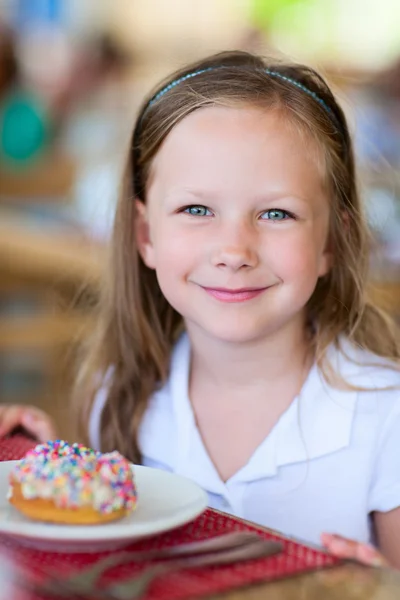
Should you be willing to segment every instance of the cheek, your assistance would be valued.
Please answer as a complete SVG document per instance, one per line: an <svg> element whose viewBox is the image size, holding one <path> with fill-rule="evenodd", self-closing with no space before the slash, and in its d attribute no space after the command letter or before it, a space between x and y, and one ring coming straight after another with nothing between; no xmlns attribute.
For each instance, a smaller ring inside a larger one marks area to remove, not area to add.
<svg viewBox="0 0 400 600"><path fill-rule="evenodd" d="M186 298L186 286L183 285L192 269L193 261L193 248L188 248L187 244L181 237L166 235L167 236L158 237L154 245L154 262L157 279L162 293L169 303L178 313L185 314Z"/></svg>
<svg viewBox="0 0 400 600"><path fill-rule="evenodd" d="M282 279L299 281L304 279L317 278L321 260L323 255L323 245L312 232L304 232L303 234L294 236L288 236L285 240L281 241L277 250L274 254L274 264L278 275L281 275Z"/></svg>
<svg viewBox="0 0 400 600"><path fill-rule="evenodd" d="M158 277L162 280L172 278L178 274L184 274L193 261L198 244L193 243L193 236L186 232L177 234L172 228L165 226L155 231L153 242L155 267L158 272Z"/></svg>

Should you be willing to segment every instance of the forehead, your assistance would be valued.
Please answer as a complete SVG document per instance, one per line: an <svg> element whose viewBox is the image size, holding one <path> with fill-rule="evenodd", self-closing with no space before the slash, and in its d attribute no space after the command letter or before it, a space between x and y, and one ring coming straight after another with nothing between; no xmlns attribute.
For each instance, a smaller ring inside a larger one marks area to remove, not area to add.
<svg viewBox="0 0 400 600"><path fill-rule="evenodd" d="M214 106L196 110L178 123L166 137L154 159L150 169L147 191L154 187L166 189L172 187L201 186L215 191L229 187L238 190L245 188L249 191L267 187L280 189L285 186L300 194L311 195L324 188L324 170L321 150L316 142L299 126L276 110L242 106L238 107Z"/></svg>

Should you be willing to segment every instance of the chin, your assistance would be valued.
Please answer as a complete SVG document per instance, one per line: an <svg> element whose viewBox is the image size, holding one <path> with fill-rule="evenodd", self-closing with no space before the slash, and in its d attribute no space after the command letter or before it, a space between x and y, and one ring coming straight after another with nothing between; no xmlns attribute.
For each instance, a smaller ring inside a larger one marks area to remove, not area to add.
<svg viewBox="0 0 400 600"><path fill-rule="evenodd" d="M269 332L269 328L261 327L257 323L249 324L234 322L236 323L221 323L221 322L216 325L212 326L210 324L202 323L197 323L196 327L204 332L209 339L219 342L233 344L245 344L252 343L261 338L267 336Z"/></svg>
<svg viewBox="0 0 400 600"><path fill-rule="evenodd" d="M197 319L189 317L185 319L189 329L202 331L205 336L212 340L219 342L233 344L253 344L269 338L271 336L275 336L277 332L292 326L298 319L295 314L287 313L279 313L274 311L266 320L266 314L260 315L237 315L219 314L217 319L215 315L208 314L209 319L204 315L196 315Z"/></svg>

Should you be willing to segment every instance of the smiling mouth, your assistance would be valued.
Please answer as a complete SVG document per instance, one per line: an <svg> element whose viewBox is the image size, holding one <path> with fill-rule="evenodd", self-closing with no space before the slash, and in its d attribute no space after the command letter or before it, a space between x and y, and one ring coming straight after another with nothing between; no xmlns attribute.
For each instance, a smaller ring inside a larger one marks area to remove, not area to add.
<svg viewBox="0 0 400 600"><path fill-rule="evenodd" d="M216 288L211 288L202 286L205 291L210 295L216 299L223 302L230 303L235 303L248 301L253 299L262 294L268 287L258 288L242 288L238 289Z"/></svg>

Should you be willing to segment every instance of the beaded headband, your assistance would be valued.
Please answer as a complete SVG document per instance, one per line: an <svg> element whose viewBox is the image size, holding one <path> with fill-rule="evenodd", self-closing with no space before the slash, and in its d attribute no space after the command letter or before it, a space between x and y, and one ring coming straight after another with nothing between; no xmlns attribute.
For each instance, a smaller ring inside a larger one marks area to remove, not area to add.
<svg viewBox="0 0 400 600"><path fill-rule="evenodd" d="M332 110L322 98L321 98L314 92L296 80L291 78L276 71L265 68L264 72L273 77L289 83L295 86L314 99L328 114L333 121L338 125L338 121L336 116ZM204 68L187 74L171 82L163 88L154 96L150 100L147 107L150 107L169 91L177 86L181 83L206 72L220 68L223 68L223 65L220 66Z"/></svg>

